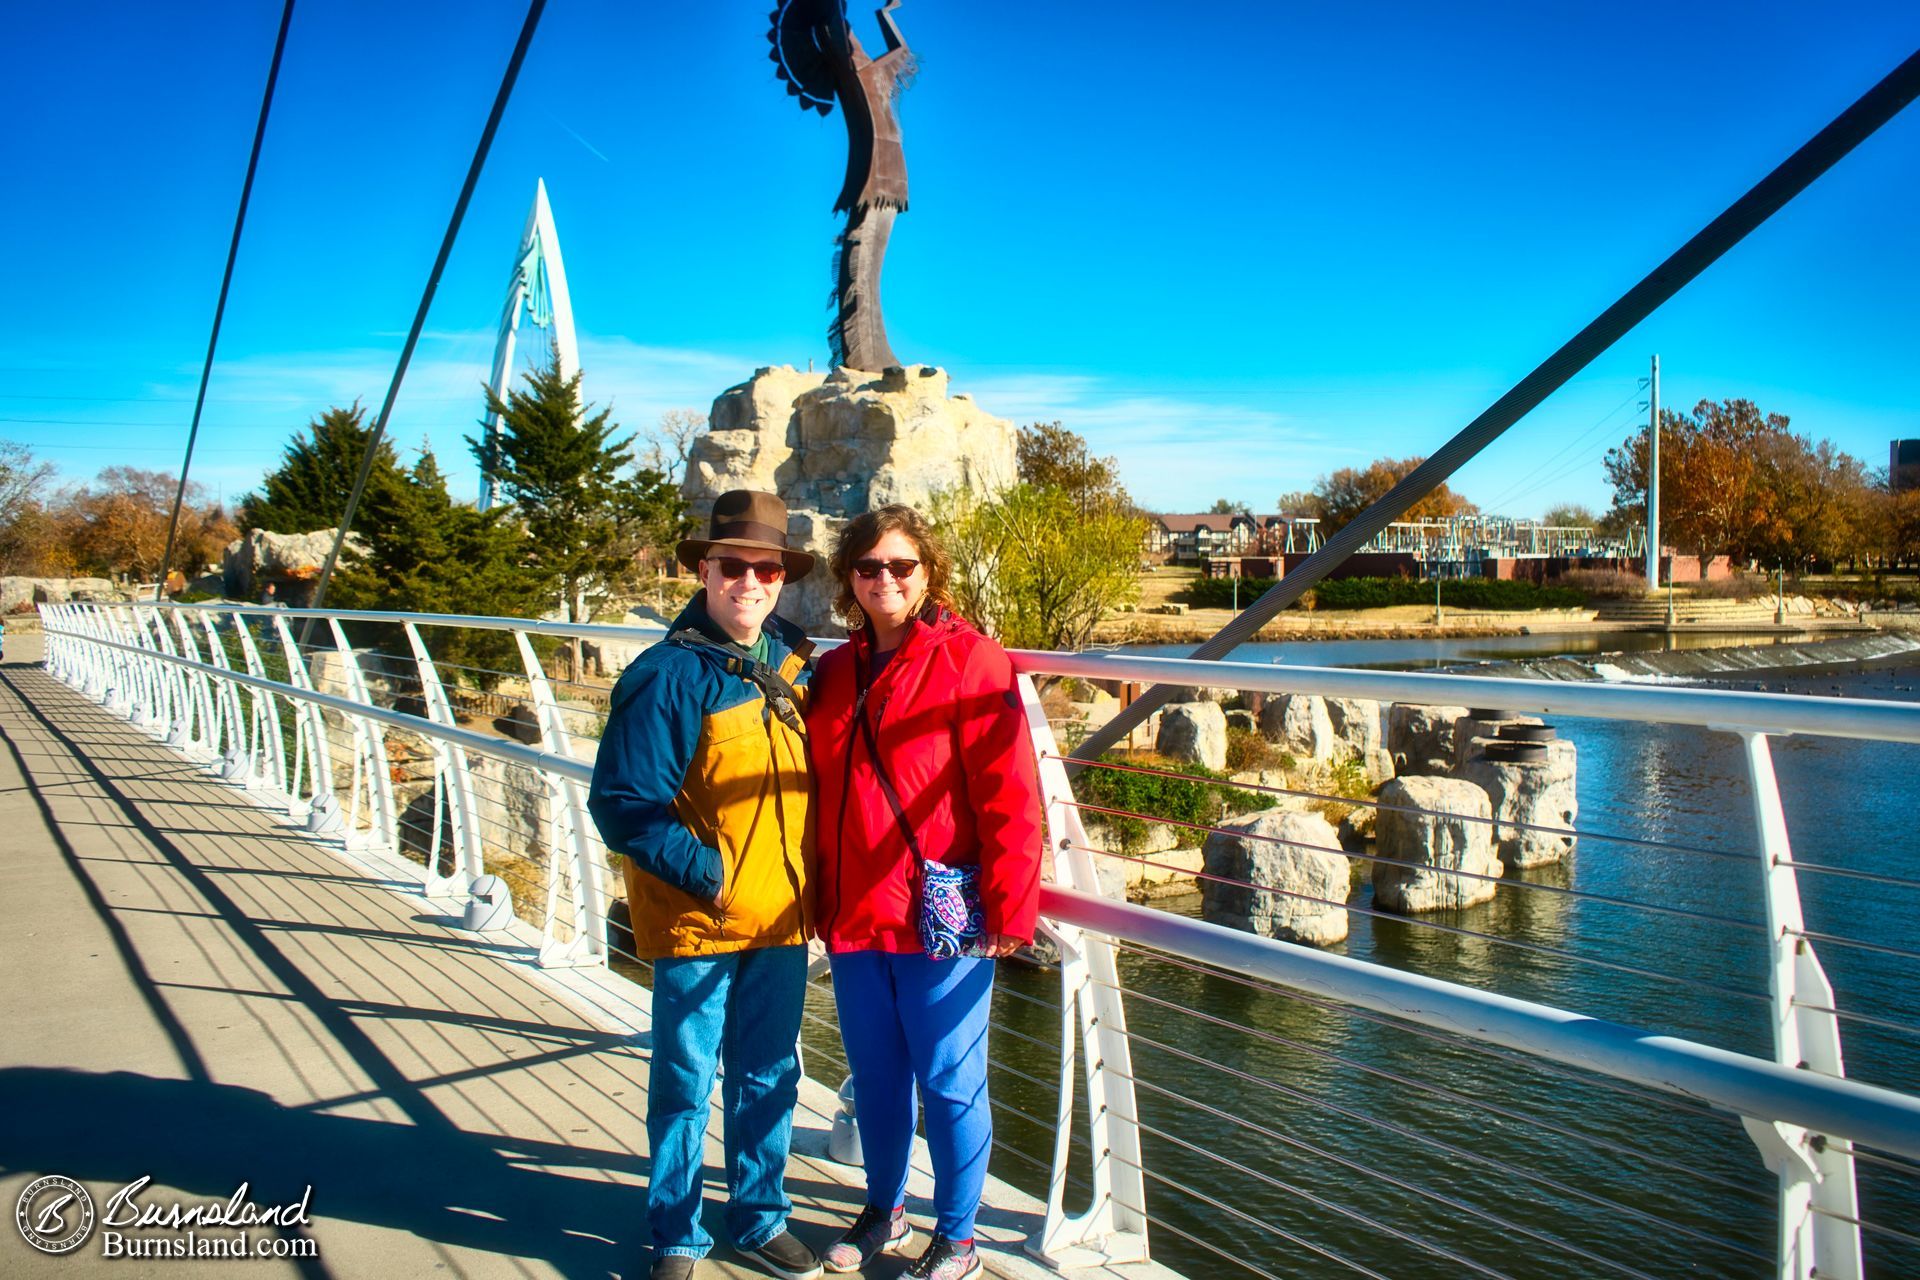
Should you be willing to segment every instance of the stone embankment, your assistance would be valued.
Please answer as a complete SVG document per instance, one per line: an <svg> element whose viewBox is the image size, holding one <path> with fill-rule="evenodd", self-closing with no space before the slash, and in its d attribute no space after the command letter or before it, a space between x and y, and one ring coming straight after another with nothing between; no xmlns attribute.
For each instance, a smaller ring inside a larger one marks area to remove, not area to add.
<svg viewBox="0 0 1920 1280"><path fill-rule="evenodd" d="M1418 706L1297 694L1264 697L1217 689L1186 689L1154 716L1143 732L1158 758L1223 774L1232 761L1244 766L1229 779L1259 796L1265 807L1217 820L1201 843L1192 827L1154 821L1126 834L1089 824L1094 844L1125 855L1096 859L1108 891L1144 899L1199 889L1206 918L1269 937L1324 947L1347 937L1348 902L1369 892L1376 908L1403 913L1458 910L1490 900L1504 874L1563 860L1574 852L1573 826L1577 813L1577 749L1536 719L1459 706ZM1076 720L1098 726L1120 705L1102 692L1081 687L1087 698L1071 707Z"/></svg>

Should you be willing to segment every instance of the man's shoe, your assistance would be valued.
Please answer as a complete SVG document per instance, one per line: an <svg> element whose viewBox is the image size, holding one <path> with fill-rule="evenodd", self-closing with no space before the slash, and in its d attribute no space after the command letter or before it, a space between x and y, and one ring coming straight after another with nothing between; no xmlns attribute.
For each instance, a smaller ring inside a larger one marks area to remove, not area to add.
<svg viewBox="0 0 1920 1280"><path fill-rule="evenodd" d="M864 1208L851 1226L825 1253L823 1260L827 1272L848 1273L861 1271L880 1254L904 1252L912 1244L914 1233L901 1208L889 1211L870 1205Z"/></svg>
<svg viewBox="0 0 1920 1280"><path fill-rule="evenodd" d="M969 1280L982 1274L984 1266L971 1240L963 1244L951 1241L943 1234L935 1233L927 1249L907 1269L904 1274L917 1280Z"/></svg>
<svg viewBox="0 0 1920 1280"><path fill-rule="evenodd" d="M754 1249L741 1251L770 1274L782 1280L814 1280L822 1274L821 1264L813 1251L788 1232L784 1231Z"/></svg>
<svg viewBox="0 0 1920 1280"><path fill-rule="evenodd" d="M649 1273L649 1280L692 1280L697 1259L684 1254L663 1254L655 1257Z"/></svg>

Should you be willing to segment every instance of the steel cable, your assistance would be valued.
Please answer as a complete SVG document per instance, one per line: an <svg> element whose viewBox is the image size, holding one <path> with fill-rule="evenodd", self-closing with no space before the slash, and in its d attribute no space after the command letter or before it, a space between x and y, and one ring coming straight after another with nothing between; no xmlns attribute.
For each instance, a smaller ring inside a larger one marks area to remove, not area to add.
<svg viewBox="0 0 1920 1280"><path fill-rule="evenodd" d="M308 608L320 610L341 549L349 534L402 383L421 334L443 272L502 117L547 1L532 0L449 222L386 395L367 442L339 529L321 568ZM309 637L315 619L307 617L301 638Z"/></svg>
<svg viewBox="0 0 1920 1280"><path fill-rule="evenodd" d="M188 439L155 588L155 601L162 599L171 565L178 524L228 296L277 81L295 0L285 0L250 152L224 270L219 290L207 349L193 411Z"/></svg>

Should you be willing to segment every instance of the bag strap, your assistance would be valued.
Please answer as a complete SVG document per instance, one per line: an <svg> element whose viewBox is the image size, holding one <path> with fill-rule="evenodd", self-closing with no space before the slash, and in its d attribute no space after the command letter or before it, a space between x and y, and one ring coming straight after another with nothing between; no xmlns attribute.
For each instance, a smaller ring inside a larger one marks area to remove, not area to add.
<svg viewBox="0 0 1920 1280"><path fill-rule="evenodd" d="M927 862L900 798L881 757L875 732L864 708L869 689L863 689L856 700L855 717L861 728L883 794L888 802L909 849L918 864Z"/></svg>
<svg viewBox="0 0 1920 1280"><path fill-rule="evenodd" d="M737 645L721 643L694 628L683 628L667 636L669 641L709 649L723 656L728 671L750 681L760 688L774 714L789 728L804 738L806 734L804 722L799 712L800 696L794 686L772 667L756 660ZM805 662L813 647L810 641L792 651Z"/></svg>

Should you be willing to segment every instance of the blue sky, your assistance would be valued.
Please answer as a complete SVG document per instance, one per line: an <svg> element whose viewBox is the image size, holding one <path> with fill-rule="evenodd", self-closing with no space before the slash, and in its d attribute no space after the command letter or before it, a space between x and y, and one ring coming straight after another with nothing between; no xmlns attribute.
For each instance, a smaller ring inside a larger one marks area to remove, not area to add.
<svg viewBox="0 0 1920 1280"><path fill-rule="evenodd" d="M1019 422L1059 419L1113 456L1143 503L1177 511L1226 497L1262 506L1338 466L1431 451L1920 44L1920 4L1089 4L906 0L897 15L923 66L902 107L913 207L898 221L884 278L888 329L902 358L942 365L989 410ZM645 4L554 0L545 17L449 267L390 431L403 450L429 439L463 497L477 486L467 449L510 263L537 176L548 182L569 273L590 397L636 428L675 406L701 406L761 365L821 363L844 125L796 109L766 61L766 0ZM10 179L0 221L14 282L0 321L0 437L28 443L75 482L117 462L176 471L280 6L277 0L161 5L72 2L11 11L9 75L0 80L0 162ZM305 0L296 10L193 473L229 498L255 484L291 434L328 403L380 400L522 16L519 4ZM1742 395L1880 466L1891 437L1920 435L1920 109L1910 109L1459 474L1456 486L1485 506L1525 516L1561 500L1607 505L1598 456L1641 421L1639 380L1658 351L1666 404Z"/></svg>

